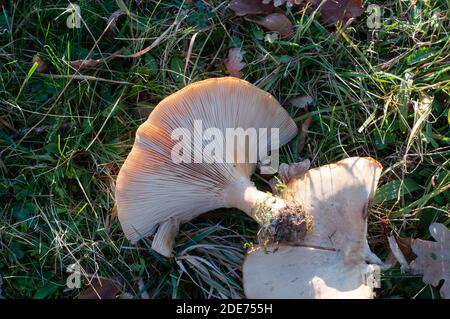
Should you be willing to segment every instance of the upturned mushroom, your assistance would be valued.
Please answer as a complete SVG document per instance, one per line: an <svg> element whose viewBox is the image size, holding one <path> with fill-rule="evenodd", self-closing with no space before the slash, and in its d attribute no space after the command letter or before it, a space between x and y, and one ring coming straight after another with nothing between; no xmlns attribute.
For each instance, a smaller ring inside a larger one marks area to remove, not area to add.
<svg viewBox="0 0 450 319"><path fill-rule="evenodd" d="M133 243L143 237L156 233L152 242L152 248L159 253L168 257L172 255L174 240L180 225L203 213L220 208L235 207L256 219L263 206L265 213L275 216L290 204L285 201L268 193L258 191L249 177L254 173L257 163L248 159L249 145L231 147L232 161L216 161L213 154L206 153L207 145L222 148L221 140L212 138L208 140L201 136L196 127L200 121L205 134L209 128L219 130L224 136L228 128L255 129L279 129L279 145L285 144L297 134L297 128L294 122L273 96L245 81L232 77L210 79L194 83L171 95L161 101L152 112L145 123L138 128L134 145L118 175L115 195L119 220L126 237ZM271 140L258 137L258 144L264 144L270 152L278 147ZM185 136L179 136L180 131L184 135L193 135L194 143ZM174 154L188 161L174 160ZM235 160L244 154L245 160ZM230 151L227 139L225 147Z"/></svg>
<svg viewBox="0 0 450 319"><path fill-rule="evenodd" d="M367 240L367 218L369 205L375 192L382 168L378 162L370 158L353 157L332 164L309 170L287 182L287 190L280 195L286 200L292 200L302 206L306 213L311 215L313 219L312 230L301 241L294 244L287 242L267 246L259 245L247 254L243 268L243 278L245 294L249 298L373 298L373 290L376 286L378 273L383 263L370 249Z"/></svg>

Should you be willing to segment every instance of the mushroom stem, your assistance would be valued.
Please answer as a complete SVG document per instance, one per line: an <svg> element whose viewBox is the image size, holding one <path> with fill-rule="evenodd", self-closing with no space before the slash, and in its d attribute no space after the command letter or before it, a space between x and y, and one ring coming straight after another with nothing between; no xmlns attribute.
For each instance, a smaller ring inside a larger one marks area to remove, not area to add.
<svg viewBox="0 0 450 319"><path fill-rule="evenodd" d="M228 186L226 190L225 200L227 207L233 207L239 209L254 219L257 219L257 213L262 204L264 205L273 212L274 216L278 215L279 210L287 206L285 200L268 193L260 191L255 187L254 183L246 178L242 177Z"/></svg>
<svg viewBox="0 0 450 319"><path fill-rule="evenodd" d="M170 218L159 225L159 226L152 242L152 249L158 253L166 257L172 257L172 253L176 235L177 235L179 228L179 222L174 218Z"/></svg>
<svg viewBox="0 0 450 319"><path fill-rule="evenodd" d="M259 223L264 231L260 233L259 239L264 241L268 240L271 241L297 244L301 242L311 227L312 223L310 216L307 216L302 206L289 200L283 199L268 193L257 190L253 183L246 178L242 178L228 186L225 198L228 207L234 207L240 209Z"/></svg>

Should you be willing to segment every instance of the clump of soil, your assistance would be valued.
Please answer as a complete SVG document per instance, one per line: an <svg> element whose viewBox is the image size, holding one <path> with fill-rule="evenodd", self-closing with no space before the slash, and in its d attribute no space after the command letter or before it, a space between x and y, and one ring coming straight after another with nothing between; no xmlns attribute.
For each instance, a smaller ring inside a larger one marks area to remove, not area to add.
<svg viewBox="0 0 450 319"><path fill-rule="evenodd" d="M307 214L301 205L289 205L281 211L279 215L271 221L271 226L273 230L274 238L274 242L284 243L288 243L292 244L299 243L304 239L308 232L312 231L312 216Z"/></svg>
<svg viewBox="0 0 450 319"><path fill-rule="evenodd" d="M280 210L277 215L273 216L273 218L262 226L258 234L258 237L260 244L267 245L275 243L284 243L293 245L300 244L308 233L312 231L313 221L313 217L305 212L302 205L290 202L287 206Z"/></svg>

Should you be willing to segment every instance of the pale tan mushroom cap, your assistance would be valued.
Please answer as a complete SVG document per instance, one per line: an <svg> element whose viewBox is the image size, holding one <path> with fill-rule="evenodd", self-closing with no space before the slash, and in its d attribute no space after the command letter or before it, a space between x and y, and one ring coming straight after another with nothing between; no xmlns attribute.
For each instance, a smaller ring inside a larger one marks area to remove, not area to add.
<svg viewBox="0 0 450 319"><path fill-rule="evenodd" d="M289 199L301 204L307 213L313 216L313 230L298 247L284 246L273 252L265 253L261 247L256 246L256 251L249 253L246 257L243 270L244 287L247 298L371 298L373 290L366 279L375 266L366 264L367 259L372 261L378 259L370 251L367 241L367 220L368 208L375 192L382 169L381 165L373 159L354 157L307 171L304 175L294 179L287 184L288 192L283 193L285 199Z"/></svg>
<svg viewBox="0 0 450 319"><path fill-rule="evenodd" d="M304 175L291 180L287 185L289 191L281 195L287 199L291 199L303 205L306 211L312 215L314 220L314 230L305 240L305 244L328 247L337 245L342 246L354 242L362 242L366 238L367 219L368 209L375 192L382 169L382 165L372 158L352 157L334 163L310 170Z"/></svg>
<svg viewBox="0 0 450 319"><path fill-rule="evenodd" d="M248 255L243 267L245 295L252 299L369 299L373 297L373 289L367 284L376 274L374 266L363 263L345 265L344 261L340 254L335 251L325 250L308 247L283 245L278 247L276 252L266 252L260 247Z"/></svg>
<svg viewBox="0 0 450 319"><path fill-rule="evenodd" d="M151 234L158 224L172 218L185 222L205 212L226 206L223 190L232 182L244 176L249 177L254 171L255 163L184 163L174 164L171 157L172 148L178 141L171 139L172 130L183 127L193 134L194 130L194 120L202 120L203 130L210 128L218 128L225 134L226 128L268 128L279 128L281 145L286 143L297 134L297 127L289 115L270 94L243 80L229 77L209 79L192 84L162 100L152 112L147 121L138 128L134 145L119 173L116 185L116 200L119 220L127 238L134 242L140 238Z"/></svg>

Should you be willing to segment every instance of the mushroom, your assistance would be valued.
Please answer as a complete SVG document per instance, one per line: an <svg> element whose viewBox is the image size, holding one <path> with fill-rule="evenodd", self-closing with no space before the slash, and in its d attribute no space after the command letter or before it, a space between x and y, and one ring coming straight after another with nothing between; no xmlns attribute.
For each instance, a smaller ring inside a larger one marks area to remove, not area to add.
<svg viewBox="0 0 450 319"><path fill-rule="evenodd" d="M208 141L195 130L199 120L205 133L208 128L215 128L224 134L228 128L257 129L279 129L279 145L285 144L297 134L297 128L294 122L273 96L245 81L231 77L204 80L191 84L162 100L151 113L146 122L138 128L134 145L118 175L115 194L118 218L126 237L133 243L143 237L151 235L156 231L151 247L159 253L170 258L172 254L174 240L180 224L185 223L203 213L220 208L235 207L256 219L261 206L275 216L279 211L289 207L289 203L268 193L258 191L250 179L256 168L257 164L248 160L248 144L244 148L234 147L231 161L215 161L207 154L203 161L196 158L196 154L206 155L203 149L211 142L217 147L222 141ZM188 149L192 142L183 135L180 141L173 139L173 134L182 129L185 134L194 136L194 147L186 154L177 149L181 145ZM266 149L274 151L278 146L258 137L258 143L267 144ZM173 161L173 151L178 155L187 156L191 161ZM245 157L244 161L235 160L243 153ZM200 137L200 144L195 146L195 140Z"/></svg>
<svg viewBox="0 0 450 319"><path fill-rule="evenodd" d="M306 213L311 215L313 220L312 230L299 242L255 246L246 256L243 267L243 279L245 295L249 298L373 298L373 289L377 284L376 278L383 262L370 250L367 240L367 221L368 209L375 192L382 168L378 162L370 158L353 157L342 160L336 163L309 170L287 182L287 190L280 195L286 200L292 200L302 206Z"/></svg>

